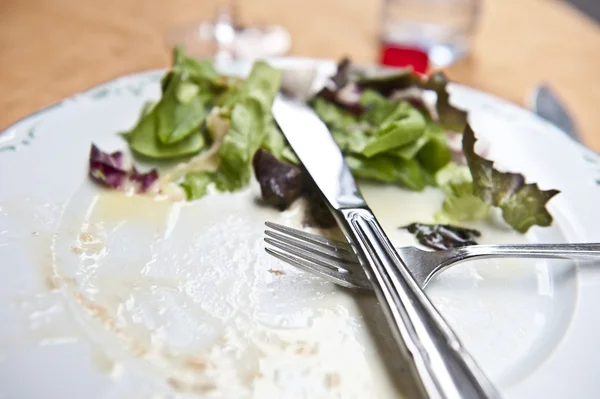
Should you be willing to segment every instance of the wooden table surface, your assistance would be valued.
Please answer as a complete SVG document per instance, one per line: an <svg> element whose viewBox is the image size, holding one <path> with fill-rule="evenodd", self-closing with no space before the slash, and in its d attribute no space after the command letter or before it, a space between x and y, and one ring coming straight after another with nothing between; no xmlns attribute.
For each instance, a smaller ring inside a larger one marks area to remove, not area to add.
<svg viewBox="0 0 600 399"><path fill-rule="evenodd" d="M0 0L0 85L2 92L0 99L0 130L39 108L97 84L124 74L168 65L170 53L164 42L164 34L170 27L213 17L218 0L173 0L167 1L131 0ZM596 79L600 70L600 27L588 18L558 0L486 0L483 6L483 15L471 58L450 68L449 75L454 80L489 92L522 105L533 85L543 80L550 82L571 109L588 144L600 152L600 87ZM238 0L239 14L244 23L278 23L289 29L294 43L290 54L335 59L347 54L359 62L375 62L377 55L377 32L380 0Z"/></svg>

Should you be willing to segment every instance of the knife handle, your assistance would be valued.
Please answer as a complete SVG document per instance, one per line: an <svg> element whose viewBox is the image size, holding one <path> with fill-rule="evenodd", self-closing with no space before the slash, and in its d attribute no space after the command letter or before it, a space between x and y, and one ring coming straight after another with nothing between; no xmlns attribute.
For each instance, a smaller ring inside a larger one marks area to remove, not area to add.
<svg viewBox="0 0 600 399"><path fill-rule="evenodd" d="M417 284L397 253L369 208L340 209L343 220L339 220L352 243L358 258L363 266L384 309L395 338L398 343L412 361L424 393L430 398L498 398L499 394L462 345L449 326Z"/></svg>

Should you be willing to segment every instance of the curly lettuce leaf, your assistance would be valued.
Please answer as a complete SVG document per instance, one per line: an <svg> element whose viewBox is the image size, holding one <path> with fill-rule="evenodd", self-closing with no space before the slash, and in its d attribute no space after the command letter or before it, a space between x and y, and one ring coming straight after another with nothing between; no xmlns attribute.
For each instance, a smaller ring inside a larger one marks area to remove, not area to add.
<svg viewBox="0 0 600 399"><path fill-rule="evenodd" d="M525 184L525 178L521 174L506 172L500 172L493 167L493 162L476 154L475 149L476 138L471 128L467 123L463 136L463 151L473 179L473 193L484 202L500 208L504 219L509 225L519 232L526 233L532 225L548 226L552 223L553 218L546 208L546 203L560 191L556 190L540 190L536 183Z"/></svg>
<svg viewBox="0 0 600 399"><path fill-rule="evenodd" d="M437 95L436 110L438 115L439 123L447 129L459 133L463 132L467 123L467 112L456 107L450 104L450 96L447 90L447 86L449 82L446 77L442 72L437 72L429 77L427 80L418 85L422 88L435 91Z"/></svg>

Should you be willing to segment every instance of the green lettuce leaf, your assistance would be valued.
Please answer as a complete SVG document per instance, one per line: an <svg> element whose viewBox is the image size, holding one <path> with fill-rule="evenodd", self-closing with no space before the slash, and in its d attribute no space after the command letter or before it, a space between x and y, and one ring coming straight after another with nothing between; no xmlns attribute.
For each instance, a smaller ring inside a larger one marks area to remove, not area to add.
<svg viewBox="0 0 600 399"><path fill-rule="evenodd" d="M198 96L200 92L200 88L197 84L190 82L182 81L176 89L176 93L175 94L177 101L183 104L188 104L192 101Z"/></svg>
<svg viewBox="0 0 600 399"><path fill-rule="evenodd" d="M384 154L368 158L357 155L347 155L345 158L348 165L355 177L386 182L395 182L407 188L417 191L423 190L427 184L427 177L418 163L413 160L405 160Z"/></svg>
<svg viewBox="0 0 600 399"><path fill-rule="evenodd" d="M295 153L291 148L290 146L286 146L283 150L281 154L281 158L282 160L292 164L299 165L300 161Z"/></svg>
<svg viewBox="0 0 600 399"><path fill-rule="evenodd" d="M189 174L182 184L188 195L194 198L204 194L207 181L212 181L220 191L234 191L246 186L250 178L252 159L257 150L262 146L282 158L286 144L283 136L273 121L271 114L272 103L279 89L281 78L281 72L264 62L256 62L247 78L238 85L237 81L217 102L222 102L221 116L229 119L229 128L218 151L219 165L216 172L206 173Z"/></svg>
<svg viewBox="0 0 600 399"><path fill-rule="evenodd" d="M160 100L154 109L156 120L156 134L161 143L166 144L174 144L190 135L193 131L198 129L205 118L207 114L202 98L196 95L190 95L191 91L195 91L189 83L185 82L180 74L173 72L169 72L172 76L168 80L165 90ZM179 101L183 99L187 102ZM184 89L181 88L183 84Z"/></svg>
<svg viewBox="0 0 600 399"><path fill-rule="evenodd" d="M311 104L315 112L330 130L343 130L357 123L356 117L342 108L318 96Z"/></svg>
<svg viewBox="0 0 600 399"><path fill-rule="evenodd" d="M202 197L206 194L208 186L213 180L214 178L212 173L199 171L201 172L191 172L186 174L183 181L180 185L185 192L188 200L193 200L198 199Z"/></svg>
<svg viewBox="0 0 600 399"><path fill-rule="evenodd" d="M386 102L380 101L376 103L372 103L364 114L361 115L361 119L366 121L381 129L390 124L400 119L407 117L412 107L406 102L397 102L386 100Z"/></svg>
<svg viewBox="0 0 600 399"><path fill-rule="evenodd" d="M438 116L438 121L444 128L459 133L463 132L467 121L467 113L464 111L450 104L449 94L447 90L448 80L442 72L435 73L427 78L423 79L417 76L413 75L411 70L404 69L395 73L373 77L359 79L357 82L358 87L364 90L369 90L374 91L385 97L390 96L393 92L415 87L427 90L432 90L437 94L436 109Z"/></svg>
<svg viewBox="0 0 600 399"><path fill-rule="evenodd" d="M476 140L474 133L467 123L463 136L463 151L473 179L473 193L486 203L500 208L504 219L509 225L519 232L524 233L533 225L548 226L552 223L552 217L545 207L547 202L560 191L554 190L540 190L536 184L525 184L524 176L516 173L500 172L493 167L493 162L485 159L477 154L474 149Z"/></svg>
<svg viewBox="0 0 600 399"><path fill-rule="evenodd" d="M320 118L328 127L334 139L343 152L361 154L366 146L374 139L371 135L371 126L365 122L361 124L354 115L335 104L330 102L320 97L313 99L312 106L314 110Z"/></svg>
<svg viewBox="0 0 600 399"><path fill-rule="evenodd" d="M163 159L176 158L197 153L204 147L206 143L203 135L198 128L185 138L173 144L167 145L160 142L156 136L155 132L157 128L156 114L156 110L154 109L148 113L144 114L134 128L131 131L121 134L128 142L130 147L134 153L153 159Z"/></svg>
<svg viewBox="0 0 600 399"><path fill-rule="evenodd" d="M416 157L420 164L430 173L435 173L448 164L451 160L452 154L448 146L445 132L436 124L431 123L425 128L426 132L423 136L428 138L427 142L417 152Z"/></svg>
<svg viewBox="0 0 600 399"><path fill-rule="evenodd" d="M369 157L392 150L417 140L423 133L425 129L425 120L420 112L405 102L395 102L379 98L377 93L370 93L376 100L367 98L363 100L370 105L368 111L362 116L360 121L354 115L340 107L319 97L314 100L312 104L315 111L328 127L337 143L343 151L362 155Z"/></svg>
<svg viewBox="0 0 600 399"><path fill-rule="evenodd" d="M437 186L445 192L446 196L443 202L441 210L435 216L436 220L440 222L448 222L453 221L457 222L481 220L487 218L491 207L473 194L473 185L471 175L469 169L465 166L459 166L454 163L450 163L436 173L435 178Z"/></svg>
<svg viewBox="0 0 600 399"><path fill-rule="evenodd" d="M375 107L387 103L389 100L385 97L376 91L371 89L364 89L360 96L360 105L366 108Z"/></svg>
<svg viewBox="0 0 600 399"><path fill-rule="evenodd" d="M425 120L422 114L416 109L410 106L406 103L399 103L397 107L397 111L392 112L388 117L382 120L380 130L373 140L363 148L362 154L369 157L392 150L417 140L425 132ZM399 117L401 119L391 119Z"/></svg>
<svg viewBox="0 0 600 399"><path fill-rule="evenodd" d="M281 160L283 155L282 154L284 150L287 145L283 134L272 119L267 122L265 129L265 137L263 141L262 147L268 151L278 159Z"/></svg>
<svg viewBox="0 0 600 399"><path fill-rule="evenodd" d="M240 86L236 91L231 93L228 98L224 101L225 106L233 106L246 98L252 98L258 102L266 118L271 116L271 110L272 104L281 84L281 80L282 72L263 61L257 61L254 64L247 78L243 80Z"/></svg>
<svg viewBox="0 0 600 399"><path fill-rule="evenodd" d="M344 153L348 153L361 154L369 143L373 141L373 137L366 133L366 131L358 125L353 125L355 126L349 127L345 130L338 129L331 131L333 138Z"/></svg>
<svg viewBox="0 0 600 399"><path fill-rule="evenodd" d="M421 149L433 139L439 140L442 143L446 144L446 133L438 124L428 121L425 127L424 134L412 142L391 151L389 153L404 159L411 159L415 158Z"/></svg>
<svg viewBox="0 0 600 399"><path fill-rule="evenodd" d="M217 188L222 191L233 191L241 188L248 183L250 176L250 169L253 156L263 142L265 136L263 127L264 117L261 104L254 98L247 98L233 106L231 114L231 126L219 150L220 163L216 177Z"/></svg>
<svg viewBox="0 0 600 399"><path fill-rule="evenodd" d="M226 80L219 74L214 66L212 61L208 59L202 60L187 56L181 48L176 47L173 52L173 70L179 73L185 74L188 79L201 86L204 86L208 83L215 86L223 86Z"/></svg>

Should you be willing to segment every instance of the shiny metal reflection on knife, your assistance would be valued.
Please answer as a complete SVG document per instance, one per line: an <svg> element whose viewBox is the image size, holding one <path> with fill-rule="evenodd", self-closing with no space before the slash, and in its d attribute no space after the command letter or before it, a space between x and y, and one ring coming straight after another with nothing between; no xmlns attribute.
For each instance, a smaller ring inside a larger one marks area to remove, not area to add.
<svg viewBox="0 0 600 399"><path fill-rule="evenodd" d="M494 387L462 345L454 333L413 278L364 200L344 159L342 154L326 126L309 106L303 102L279 95L275 100L272 108L274 117L294 151L325 197L339 225L352 246L382 306L397 343L411 361L418 384L427 398L494 398L499 396Z"/></svg>

